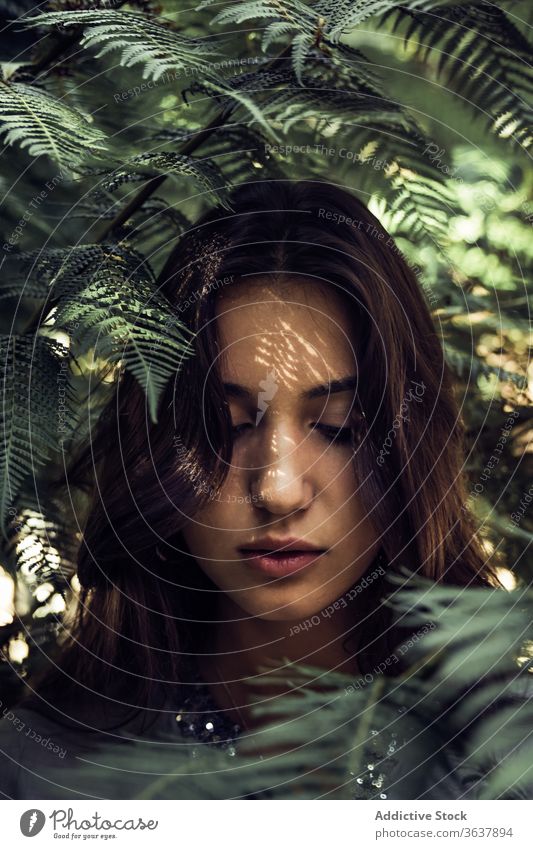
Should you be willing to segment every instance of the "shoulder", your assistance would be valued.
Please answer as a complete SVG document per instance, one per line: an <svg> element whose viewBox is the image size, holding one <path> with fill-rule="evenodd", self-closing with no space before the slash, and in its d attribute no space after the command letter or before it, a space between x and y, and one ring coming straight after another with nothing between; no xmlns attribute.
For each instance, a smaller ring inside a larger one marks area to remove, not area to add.
<svg viewBox="0 0 533 849"><path fill-rule="evenodd" d="M0 798L6 799L99 798L95 792L82 792L77 782L77 776L80 770L81 758L107 742L123 735L124 728L120 727L110 736L88 726L69 724L67 719L64 723L27 707L16 706L6 712L0 722Z"/></svg>
<svg viewBox="0 0 533 849"><path fill-rule="evenodd" d="M109 789L109 768L104 766L106 749L140 736L145 739L171 729L176 723L173 713L148 710L103 709L102 705L87 702L82 710L61 710L51 707L38 709L32 704L17 705L6 711L0 721L0 799L106 798L98 794L99 787ZM90 776L86 777L84 769L88 760L91 765Z"/></svg>
<svg viewBox="0 0 533 849"><path fill-rule="evenodd" d="M0 798L7 799L17 798L16 792L19 778L20 764L23 757L23 750L26 743L25 728L25 721L14 710L7 710L0 722Z"/></svg>
<svg viewBox="0 0 533 849"><path fill-rule="evenodd" d="M62 763L66 759L67 753L59 727L53 722L29 709L15 707L5 712L0 722L0 793L3 798L13 799L24 798L46 798L61 795L57 786L52 790L44 778L49 769Z"/></svg>

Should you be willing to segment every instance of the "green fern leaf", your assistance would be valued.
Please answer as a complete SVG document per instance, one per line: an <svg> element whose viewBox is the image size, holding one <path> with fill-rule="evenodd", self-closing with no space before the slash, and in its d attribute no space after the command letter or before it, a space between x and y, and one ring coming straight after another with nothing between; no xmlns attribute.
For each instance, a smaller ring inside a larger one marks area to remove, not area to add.
<svg viewBox="0 0 533 849"><path fill-rule="evenodd" d="M190 176L203 188L213 196L213 200L228 208L227 199L231 187L227 183L221 171L215 163L208 157L201 159L172 152L162 151L139 154L133 156L112 171L108 169L86 168L84 174L93 176L103 175L91 195L96 196L102 192L114 192L119 186L132 182L139 182L149 180L156 174L163 173L177 178Z"/></svg>
<svg viewBox="0 0 533 849"><path fill-rule="evenodd" d="M84 161L94 151L104 152L106 148L105 135L82 114L56 99L40 88L22 83L10 83L0 80L0 134L4 134L7 144L19 143L22 148L27 148L30 155L36 157L43 155L49 156L66 169Z"/></svg>
<svg viewBox="0 0 533 849"><path fill-rule="evenodd" d="M197 82L193 83L189 89L192 92L203 91L209 91L210 95L221 99L224 104L224 108L231 110L237 105L242 106L251 116L253 120L264 130L266 135L278 144L281 144L281 139L272 126L260 105L250 96L248 92L235 83L235 79L229 79L222 82L217 82L211 81L203 83Z"/></svg>
<svg viewBox="0 0 533 849"><path fill-rule="evenodd" d="M324 21L324 37L330 44L338 44L341 37L348 34L356 27L371 17L381 15L399 6L398 0L319 0L315 7L317 12ZM405 0L400 6L412 9L422 9L426 11L444 5L449 5L450 0Z"/></svg>
<svg viewBox="0 0 533 849"><path fill-rule="evenodd" d="M106 10L102 9L43 13L23 20L23 25L37 27L60 27L66 30L72 26L84 26L81 42L83 47L100 48L97 58L115 50L121 50L121 66L130 67L143 64L143 77L157 80L164 74L184 70L191 70L212 76L208 61L221 54L213 48L213 39L200 40L183 36L168 26L163 25L163 20L134 12Z"/></svg>
<svg viewBox="0 0 533 849"><path fill-rule="evenodd" d="M9 542L3 546L3 553L12 573L35 582L52 584L55 590L62 592L68 588L68 580L76 573L76 553L79 543L77 523L73 515L67 515L65 503L61 502L53 488L39 480L36 488L33 479L30 486L24 487L18 497L10 519L8 530Z"/></svg>
<svg viewBox="0 0 533 849"><path fill-rule="evenodd" d="M290 33L294 31L294 25L290 22L282 22L276 21L276 22L269 24L264 31L262 37L261 48L264 53L266 53L271 44L277 41Z"/></svg>
<svg viewBox="0 0 533 849"><path fill-rule="evenodd" d="M0 337L0 355L3 365L0 377L0 482L0 528L3 535L7 537L8 518L26 477L35 474L38 467L45 464L53 453L59 451L63 440L68 438L71 432L73 417L71 408L72 396L64 365L68 360L68 350L55 341L36 335L19 336L14 335Z"/></svg>
<svg viewBox="0 0 533 849"><path fill-rule="evenodd" d="M270 719L257 738L250 734L237 741L238 755L232 768L224 751L209 745L196 746L193 760L168 732L160 734L154 743L130 738L130 745L101 745L81 770L76 761L76 791L91 791L96 781L103 798L212 799L243 798L255 793L262 799L365 798L442 799L438 786L431 788L434 775L441 778L449 794L452 782L458 798L530 798L533 774L529 733L533 719L532 682L527 663L518 660L531 636L531 592L467 588L438 584L404 570L387 578L393 589L386 602L407 636L394 647L391 666L401 657L405 672L388 677L376 669L367 680L288 661L249 680L253 715ZM262 685L281 685L283 694L272 699L261 693ZM64 781L64 768L50 767L49 778ZM270 747L280 752L259 760L257 751ZM319 690L308 685L319 681Z"/></svg>
<svg viewBox="0 0 533 849"><path fill-rule="evenodd" d="M300 33L292 40L291 54L293 69L297 80L300 85L303 85L303 81L302 77L305 61L310 52L313 45L306 33Z"/></svg>
<svg viewBox="0 0 533 849"><path fill-rule="evenodd" d="M54 285L60 277L64 288L71 284L74 292L81 286L92 268L102 262L106 255L105 248L99 245L84 245L72 248L47 248L40 251L22 252L5 257L0 269L2 279L0 297L28 297L40 300L51 299L51 304L55 303L56 295Z"/></svg>
<svg viewBox="0 0 533 849"><path fill-rule="evenodd" d="M312 120L317 126L319 121L332 122L343 120L350 128L357 127L356 142L358 149L370 142L374 143L375 157L386 163L382 168L396 195L395 207L410 224L413 233L425 237L439 237L445 229L452 206L451 194L445 189L443 173L423 154L429 143L409 114L399 105L386 96L365 69L358 53L350 63L338 56L326 56L314 47L303 71L301 87L291 67L280 70L269 69L237 76L225 81L222 105L226 106L234 91L249 98L253 97L265 120L276 121L286 135L296 126ZM190 90L215 95L213 86L208 82L194 82ZM353 130L349 141L354 146Z"/></svg>
<svg viewBox="0 0 533 849"><path fill-rule="evenodd" d="M257 20L274 19L293 24L294 28L307 28L310 33L314 30L316 16L311 8L298 0L252 0L252 2L233 4L228 8L222 10L212 19L211 24L239 24L249 20ZM211 5L210 0L199 4L198 9L204 9Z"/></svg>
<svg viewBox="0 0 533 849"><path fill-rule="evenodd" d="M438 53L437 72L447 77L464 99L465 103L470 104L487 116L491 131L502 137L510 137L514 143L528 149L533 141L533 109L531 105L533 90L533 77L531 69L531 46L501 8L482 0L476 3L452 4L435 15L414 12L409 4L402 4L385 15L384 20L393 20L393 32L405 26L405 40L415 44L416 57L426 63L431 52Z"/></svg>
<svg viewBox="0 0 533 849"><path fill-rule="evenodd" d="M22 252L3 256L0 266L0 300L15 298L28 298L42 300L46 298L49 289L48 282L41 276L33 273L38 256L37 252Z"/></svg>
<svg viewBox="0 0 533 849"><path fill-rule="evenodd" d="M152 271L143 256L123 245L85 245L70 249L48 249L42 252L31 252L11 257L9 267L20 266L19 277L6 285L6 296L28 295L28 291L55 307L53 322L54 328L68 333L72 342L81 353L94 349L93 356L108 359L110 363L119 363L132 372L146 393L151 418L156 423L158 400L169 378L180 366L184 358L192 353L190 343L192 334L178 318L169 303L158 291Z"/></svg>
<svg viewBox="0 0 533 849"><path fill-rule="evenodd" d="M54 318L55 326L68 332L72 326L76 327L75 342L82 352L93 350L95 358L100 357L121 365L133 374L145 392L152 421L157 423L157 408L160 397L171 375L178 371L184 358L192 354L191 341L192 333L179 319L167 300L158 292L151 270L146 262L139 254L122 246L102 246L100 263L92 263L76 273L72 272L68 258L53 281L53 294L57 301L57 311ZM100 246L88 246L91 253Z"/></svg>
<svg viewBox="0 0 533 849"><path fill-rule="evenodd" d="M165 173L177 176L183 175L193 177L205 189L214 195L214 200L219 202L224 206L229 209L227 197L231 188L226 182L222 173L216 164L206 157L202 160L176 153L164 152L150 153L136 155L131 160L133 167L147 165L156 173Z"/></svg>

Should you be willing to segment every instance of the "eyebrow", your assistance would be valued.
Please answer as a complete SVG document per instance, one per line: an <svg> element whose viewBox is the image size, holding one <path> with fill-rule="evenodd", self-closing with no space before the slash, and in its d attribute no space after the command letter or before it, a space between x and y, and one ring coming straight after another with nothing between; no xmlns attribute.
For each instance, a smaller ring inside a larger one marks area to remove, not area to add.
<svg viewBox="0 0 533 849"><path fill-rule="evenodd" d="M312 387L299 393L298 400L303 401L325 396L332 394L354 390L357 385L357 376L351 375ZM243 399L248 400L257 398L257 391L252 392L247 388L240 384L232 382L224 382L223 386L226 393L229 398Z"/></svg>

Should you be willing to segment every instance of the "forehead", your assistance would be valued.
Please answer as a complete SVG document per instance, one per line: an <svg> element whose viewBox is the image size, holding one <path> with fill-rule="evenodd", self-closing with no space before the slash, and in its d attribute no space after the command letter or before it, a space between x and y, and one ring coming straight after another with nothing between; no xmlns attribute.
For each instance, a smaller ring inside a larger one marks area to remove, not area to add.
<svg viewBox="0 0 533 849"><path fill-rule="evenodd" d="M220 353L220 369L223 379L250 384L264 379L267 371L275 370L279 380L288 387L299 388L357 372L356 364L353 314L348 297L332 287L309 279L295 278L278 283L255 278L239 281L223 291L217 300L216 315L218 341Z"/></svg>

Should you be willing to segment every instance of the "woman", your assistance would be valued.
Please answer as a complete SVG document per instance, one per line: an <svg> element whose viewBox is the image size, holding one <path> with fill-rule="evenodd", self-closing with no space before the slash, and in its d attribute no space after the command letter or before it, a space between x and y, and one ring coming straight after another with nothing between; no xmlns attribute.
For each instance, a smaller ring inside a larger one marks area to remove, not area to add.
<svg viewBox="0 0 533 849"><path fill-rule="evenodd" d="M159 280L179 319L194 333L194 350L165 391L156 425L149 424L143 392L129 375L123 376L100 424L99 433L69 475L70 486L83 482L96 470L93 498L79 554L78 573L81 588L76 621L59 654L15 713L24 723L49 722L44 731L73 753L88 742L163 726L192 742L209 741L235 755L238 736L261 728L250 704L257 696L253 678L267 667L279 672L295 661L357 677L370 674L398 675L401 665L387 663L402 634L382 603L385 575L405 565L414 572L452 585L499 585L475 534L462 479L462 426L441 344L416 276L380 223L353 194L323 181L265 182L237 187L232 196L232 210L215 208L172 250ZM39 798L72 795L76 789L39 780L49 753L28 746L20 753L16 732L10 731L4 795ZM268 683L260 692L267 703L284 689ZM461 789L449 781L434 792L454 797ZM422 795L427 787L397 788L395 792ZM320 675L308 685L320 689Z"/></svg>

